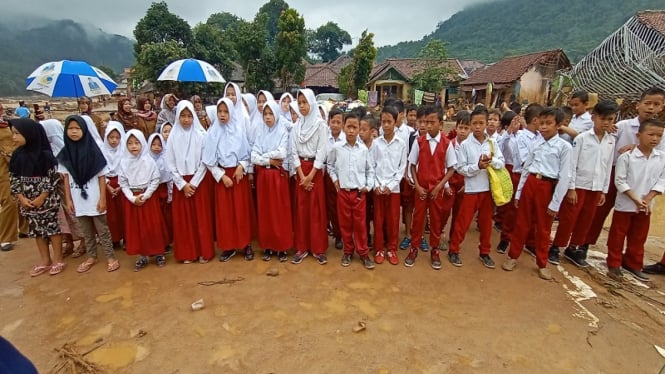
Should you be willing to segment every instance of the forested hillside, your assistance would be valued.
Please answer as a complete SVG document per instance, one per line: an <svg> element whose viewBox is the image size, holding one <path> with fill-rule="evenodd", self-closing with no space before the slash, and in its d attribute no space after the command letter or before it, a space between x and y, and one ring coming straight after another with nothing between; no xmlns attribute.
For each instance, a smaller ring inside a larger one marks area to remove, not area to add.
<svg viewBox="0 0 665 374"><path fill-rule="evenodd" d="M414 57L429 40L435 38L447 43L448 56L452 57L492 62L507 56L551 49L562 48L573 62L578 61L621 25L637 11L648 9L665 9L665 3L661 0L591 0L587 1L571 0L499 0L484 4L472 6L454 15L449 19L440 23L434 32L417 41L404 42L391 46L379 48L377 60L381 61L390 57Z"/></svg>

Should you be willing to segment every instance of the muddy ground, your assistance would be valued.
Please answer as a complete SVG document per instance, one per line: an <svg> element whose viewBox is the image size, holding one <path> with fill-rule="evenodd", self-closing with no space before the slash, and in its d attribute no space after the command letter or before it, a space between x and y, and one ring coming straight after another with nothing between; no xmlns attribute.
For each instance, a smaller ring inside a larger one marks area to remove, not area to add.
<svg viewBox="0 0 665 374"><path fill-rule="evenodd" d="M462 249L463 268L454 268L445 260L441 272L430 269L428 255L422 252L413 268L383 264L368 272L355 260L348 269L339 265L341 251L329 250L330 263L321 267L310 256L300 265L256 260L247 263L240 255L225 263L179 265L171 259L162 270L152 265L135 274L132 259L119 252L122 268L111 274L99 263L88 274L77 274L75 268L80 260L67 259L67 269L61 275L29 278L28 271L38 258L33 242L23 238L14 251L0 254L0 334L10 340L46 374L60 361L54 349L74 341L81 352L102 345L85 357L109 373L324 373L347 371L361 373L537 373L658 373L665 361L653 345L665 347L665 277L654 276L645 288L627 280L620 286L601 275L602 253L595 253L594 268L582 272L564 260L551 282L539 280L533 259L525 254L514 273L484 268L476 256L477 231L472 228ZM664 215L655 216L645 262L659 259L665 245ZM201 311L192 311L190 304L201 297L207 306ZM236 280L235 283L204 286L198 282ZM265 276L271 267L280 271L277 277ZM367 329L357 333L352 330L362 321ZM498 265L506 256L493 253ZM665 208L665 199L660 199L657 207ZM498 243L498 233L493 233L493 243ZM604 245L593 249L603 253Z"/></svg>

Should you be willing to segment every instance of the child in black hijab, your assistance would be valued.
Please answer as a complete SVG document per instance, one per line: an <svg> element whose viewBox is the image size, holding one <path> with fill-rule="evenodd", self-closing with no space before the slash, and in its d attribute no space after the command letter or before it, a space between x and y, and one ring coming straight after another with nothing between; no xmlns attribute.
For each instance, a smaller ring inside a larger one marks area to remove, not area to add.
<svg viewBox="0 0 665 374"><path fill-rule="evenodd" d="M111 272L119 269L119 263L114 254L111 238L106 216L106 174L108 170L106 159L92 136L84 119L78 115L68 116L65 122L65 128L64 147L57 156L60 166L59 171L63 174L65 181L65 193L66 205L71 214L75 214L85 241L89 258L78 267L77 271L81 273L86 272L97 262L97 244L95 238L95 232L107 258L107 271Z"/></svg>
<svg viewBox="0 0 665 374"><path fill-rule="evenodd" d="M52 275L58 274L63 270L65 265L62 259L62 240L60 228L57 218L60 200L56 191L60 178L56 171L57 162L52 153L44 128L37 122L28 118L10 120L9 124L13 134L13 140L17 148L13 153L9 165L11 192L16 198L20 206L20 214L26 218L29 226L28 236L35 238L41 257L41 262L30 271L30 275L34 277L42 274L47 271ZM54 252L52 261L49 249L49 240L52 245Z"/></svg>

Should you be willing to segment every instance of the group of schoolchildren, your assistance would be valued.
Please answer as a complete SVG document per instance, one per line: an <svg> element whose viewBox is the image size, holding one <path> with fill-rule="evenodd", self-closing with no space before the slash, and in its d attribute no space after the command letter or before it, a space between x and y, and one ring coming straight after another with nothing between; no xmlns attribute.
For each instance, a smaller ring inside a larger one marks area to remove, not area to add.
<svg viewBox="0 0 665 374"><path fill-rule="evenodd" d="M587 246L596 242L593 222L603 223L612 206L616 208L608 241L609 276L621 278L621 268L645 281L643 270L665 274L665 262L648 267L641 266L653 199L665 189L665 159L662 123L652 118L663 108L665 92L659 89L646 90L637 106L638 118L614 123L618 109L614 102L601 101L587 114L588 94L576 91L571 100L571 115L558 108L529 105L522 116L520 107L502 112L478 106L471 112L458 112L454 131L444 135L442 109L431 105L405 107L401 100L387 100L377 121L362 108L346 112L317 105L313 91L302 88L294 98L287 92L277 102L269 92L242 94L238 86L229 82L221 99L205 113L185 99L176 104L171 121L163 122L149 138L135 128L125 132L121 123L109 122L101 140L92 121L84 115L66 118L58 147L38 123L10 121L17 148L10 163L11 187L30 225L30 235L36 238L42 259L30 275L62 272L61 215L74 217L88 257L76 270L85 273L97 262L97 245L103 248L109 272L120 267L113 249L122 240L127 254L136 255L135 270L142 270L152 258L162 267L172 245L175 261L208 263L220 248L220 261L227 262L240 251L248 261L255 258L251 243L255 237L267 262L275 255L281 262L288 261L288 250L295 249L291 262L298 265L310 254L321 264L327 264L328 234L334 237L335 247L343 250L341 265L349 266L356 251L363 266L369 270L384 262L399 265L398 248L409 250L403 264L412 268L420 251L430 251L431 267L441 269L440 252L447 247L450 264L462 267L461 245L475 217L480 234L479 259L486 268L494 268L490 239L493 226L502 230L497 252L509 254L502 269L513 270L523 249L535 256L540 278L552 279L547 263L559 264L559 248L565 248L564 256L580 267L585 267ZM508 169L514 188L514 202L497 207L493 200L488 169ZM550 239L550 231L556 216L560 222L553 243ZM440 238L450 218L449 245ZM198 118L207 113L212 123L205 129ZM400 218L404 221L406 237L399 244ZM54 258L49 257L49 241L54 250ZM429 245L423 237L429 229Z"/></svg>

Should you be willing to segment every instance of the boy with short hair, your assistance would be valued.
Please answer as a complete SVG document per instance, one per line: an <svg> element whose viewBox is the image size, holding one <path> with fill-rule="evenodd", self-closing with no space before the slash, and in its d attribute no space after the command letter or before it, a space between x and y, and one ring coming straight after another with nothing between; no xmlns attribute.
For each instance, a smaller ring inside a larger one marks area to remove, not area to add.
<svg viewBox="0 0 665 374"><path fill-rule="evenodd" d="M371 153L373 142L374 141L373 130L378 132L375 118L373 116L365 114L361 116L360 115L359 138ZM371 250L373 246L371 231L371 226L374 213L374 198L373 193L369 192L366 197L366 217L367 239L368 246Z"/></svg>
<svg viewBox="0 0 665 374"><path fill-rule="evenodd" d="M616 139L614 159L615 164L619 156L634 147L636 142L636 136L641 123L656 117L662 111L665 104L665 90L657 87L653 87L643 92L637 105L637 117L621 121L616 124L616 132L614 135ZM606 196L606 203L596 209L595 214L587 235L586 242L581 248L587 249L590 244L596 244L604 225L605 220L614 206L617 194L617 190L614 183L610 183L610 187ZM657 149L665 152L665 142L661 141ZM614 180L615 170L613 166L612 171L611 180Z"/></svg>
<svg viewBox="0 0 665 374"><path fill-rule="evenodd" d="M514 270L530 231L535 229L535 254L539 277L545 280L551 280L552 276L547 266L547 259L550 240L551 226L569 187L572 146L557 135L563 115L559 108L547 107L541 112L538 119L540 136L544 139L537 144L529 155L523 167L522 176L515 197L515 204L518 209L516 222L521 222L512 233L509 255L502 268L507 271Z"/></svg>
<svg viewBox="0 0 665 374"><path fill-rule="evenodd" d="M373 269L375 265L369 255L369 249L367 244L366 215L366 194L373 188L375 176L368 149L358 138L360 123L360 116L355 113L348 113L344 118L344 130L346 137L345 142L335 144L328 155L328 166L330 175L338 195L337 206L342 237L344 245L344 252L341 262L342 266L349 266L353 253L357 251L366 269Z"/></svg>
<svg viewBox="0 0 665 374"><path fill-rule="evenodd" d="M445 201L442 222L446 223L452 214L451 224L449 228L448 241L448 245L452 237L456 220L464 195L464 176L455 171L448 183L452 194L443 196ZM470 121L470 114L464 111L457 114L456 119L455 136L451 140L451 144L457 154L461 145L468 137L471 132Z"/></svg>
<svg viewBox="0 0 665 374"><path fill-rule="evenodd" d="M410 104L406 106L406 123L409 127L413 129L412 133L416 132L417 128L417 116L418 106L414 104Z"/></svg>
<svg viewBox="0 0 665 374"><path fill-rule="evenodd" d="M587 111L587 105L589 101L589 94L585 91L581 90L573 92L573 93L569 103L570 108L572 109L573 115L568 126L563 126L559 129L561 133L560 137L572 144L573 139L581 133L590 130L593 126L593 122L590 115Z"/></svg>
<svg viewBox="0 0 665 374"><path fill-rule="evenodd" d="M402 219L405 229L405 235L400 245L400 249L405 250L411 247L411 237L413 219L414 203L416 197L415 186L413 183L413 179L407 159L407 165L405 175L400 186L400 204L402 208ZM425 106L420 106L417 111L417 131L411 133L407 141L407 158L411 151L416 140L420 136L424 136L427 132L427 128L424 121L425 115ZM425 251L429 250L428 242L423 237L421 240L421 249ZM394 129L397 135L397 122Z"/></svg>
<svg viewBox="0 0 665 374"><path fill-rule="evenodd" d="M615 183L618 193L607 243L608 249L607 263L608 269L608 276L619 281L622 277L621 267L627 271L637 279L643 281L648 281L648 276L642 272L643 263L644 247L649 231L651 213L653 208L653 198L665 192L665 153L655 148L661 143L665 126L662 122L652 119L641 123L637 134L638 144L636 148L621 155L617 160L615 172ZM624 255L624 243L626 243Z"/></svg>
<svg viewBox="0 0 665 374"><path fill-rule="evenodd" d="M337 193L330 176L327 171L324 175L326 202L326 208L328 220L328 224L331 230L335 243L335 249L342 249L343 244L341 237L340 225L338 221L337 206ZM342 128L343 124L344 113L338 108L333 108L328 115L329 134L328 135L328 146L329 150L332 150L333 145L339 143L343 143L345 139L345 135Z"/></svg>
<svg viewBox="0 0 665 374"><path fill-rule="evenodd" d="M438 271L441 267L439 252L440 238L442 230L445 224L442 220L444 201L444 194L452 195L447 183L453 174L456 161L454 147L449 146L450 142L441 130L443 115L441 109L431 105L426 105L423 110L424 117L423 121L427 129L427 134L418 138L414 143L409 155L409 165L414 182L416 193L414 209L413 225L411 235L411 248L405 262L405 266L412 267L417 256L425 226L425 219L429 209L430 225L431 267Z"/></svg>
<svg viewBox="0 0 665 374"><path fill-rule="evenodd" d="M559 215L559 223L553 244L549 251L548 260L551 264L559 265L559 247L565 247L564 256L577 266L583 268L588 266L585 249L578 249L585 241L589 226L593 218L596 207L605 203L605 195L609 188L615 139L608 132L609 128L613 125L619 108L614 101L602 101L594 107L592 117L594 129L580 133L573 141L573 151L571 161L571 177L566 198L562 203Z"/></svg>
<svg viewBox="0 0 665 374"><path fill-rule="evenodd" d="M373 197L374 203L374 225L375 255L374 259L377 264L383 263L386 255L390 264L397 265L399 262L396 250L398 245L400 202L400 184L406 168L407 163L406 144L399 138L395 136L394 128L398 117L398 111L392 107L385 107L381 112L381 125L384 135L375 140L370 151L375 171L375 185Z"/></svg>
<svg viewBox="0 0 665 374"><path fill-rule="evenodd" d="M513 187L513 200L521 177L523 161L521 160L517 140L517 134L519 133L520 121L520 116L510 110L501 117L501 125L504 130L504 136L499 143L506 164L506 168L510 174ZM500 241L497 247L497 252L501 254L506 252L510 243L510 238L516 225L515 218L517 210L513 202L511 202L496 209L501 213L503 221L502 226Z"/></svg>
<svg viewBox="0 0 665 374"><path fill-rule="evenodd" d="M496 266L489 254L491 250L490 240L492 227L492 216L494 208L489 182L488 168L499 169L503 168L505 164L501 150L496 141L486 134L488 111L483 107L478 107L470 114L470 125L473 136L468 137L461 145L457 152L457 172L464 176L464 193L459 212L455 220L455 224L448 255L450 263L457 267L461 267L462 263L459 253L464 239L475 214L477 213L480 232L479 258L485 267L492 269Z"/></svg>

